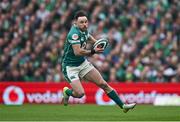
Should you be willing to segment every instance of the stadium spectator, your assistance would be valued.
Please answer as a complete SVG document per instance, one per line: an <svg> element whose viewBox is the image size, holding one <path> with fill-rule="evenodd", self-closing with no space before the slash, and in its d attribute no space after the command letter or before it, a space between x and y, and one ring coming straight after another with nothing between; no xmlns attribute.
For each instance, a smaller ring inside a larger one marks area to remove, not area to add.
<svg viewBox="0 0 180 122"><path fill-rule="evenodd" d="M80 1L74 0L38 0L2 0L0 3L0 81L37 81L58 82L63 81L62 72L59 70L61 66L57 63L61 61L58 57L62 56L63 52L63 46L67 31L71 27L73 14L78 10L83 9L88 12L89 20L89 30L95 38L107 37L109 41L109 45L103 54L93 56L88 60L93 60L95 66L101 71L103 76L107 81L124 82L136 82L140 81L149 82L179 82L180 72L180 23L179 24L180 12L177 10L180 8L180 4L179 0L146 0L148 1L142 0L91 0Z"/></svg>

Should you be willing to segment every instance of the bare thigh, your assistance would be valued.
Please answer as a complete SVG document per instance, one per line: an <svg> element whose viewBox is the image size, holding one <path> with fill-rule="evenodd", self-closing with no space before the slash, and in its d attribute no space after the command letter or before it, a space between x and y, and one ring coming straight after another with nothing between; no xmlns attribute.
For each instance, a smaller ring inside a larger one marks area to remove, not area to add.
<svg viewBox="0 0 180 122"><path fill-rule="evenodd" d="M102 88L106 93L110 93L108 92L112 91L112 89L103 78L99 72L96 68L94 68L84 76L84 79L90 81L94 83L98 86Z"/></svg>

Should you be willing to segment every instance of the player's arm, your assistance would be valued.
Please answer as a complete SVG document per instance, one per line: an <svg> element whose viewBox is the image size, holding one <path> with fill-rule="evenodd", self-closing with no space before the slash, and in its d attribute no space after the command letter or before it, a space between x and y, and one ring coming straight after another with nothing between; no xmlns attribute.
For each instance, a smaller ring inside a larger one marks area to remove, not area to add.
<svg viewBox="0 0 180 122"><path fill-rule="evenodd" d="M68 40L69 42L72 46L74 53L76 56L89 56L94 54L96 52L93 50L87 50L83 48L81 48L80 38L78 33L75 33L68 35Z"/></svg>
<svg viewBox="0 0 180 122"><path fill-rule="evenodd" d="M92 55L96 53L100 53L104 51L103 50L98 48L97 49L93 49L93 47L91 50L87 50L83 48L81 48L80 39L79 35L77 34L79 33L74 33L74 35L73 33L71 37L71 34L68 38L68 40L72 45L73 50L75 55L78 56L88 56Z"/></svg>
<svg viewBox="0 0 180 122"><path fill-rule="evenodd" d="M80 44L74 44L72 45L74 53L76 56L89 56L94 54L96 52L93 50L87 50L80 47Z"/></svg>
<svg viewBox="0 0 180 122"><path fill-rule="evenodd" d="M96 53L101 53L105 50L101 48L98 48L98 47L94 49L93 47L91 50L87 50L80 47L80 44L74 44L72 45L74 53L76 56L90 56Z"/></svg>

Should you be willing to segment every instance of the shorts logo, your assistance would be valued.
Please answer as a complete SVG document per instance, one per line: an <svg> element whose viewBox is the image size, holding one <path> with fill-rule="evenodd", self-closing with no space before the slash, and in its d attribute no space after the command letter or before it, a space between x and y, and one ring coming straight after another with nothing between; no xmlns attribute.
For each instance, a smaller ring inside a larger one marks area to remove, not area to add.
<svg viewBox="0 0 180 122"><path fill-rule="evenodd" d="M10 86L8 87L4 90L3 97L4 104L9 105L19 105L23 104L25 97L23 90L19 87L17 86Z"/></svg>
<svg viewBox="0 0 180 122"><path fill-rule="evenodd" d="M77 78L75 76L71 76L70 79L72 79Z"/></svg>
<svg viewBox="0 0 180 122"><path fill-rule="evenodd" d="M72 37L73 40L77 40L79 38L78 34L73 34Z"/></svg>

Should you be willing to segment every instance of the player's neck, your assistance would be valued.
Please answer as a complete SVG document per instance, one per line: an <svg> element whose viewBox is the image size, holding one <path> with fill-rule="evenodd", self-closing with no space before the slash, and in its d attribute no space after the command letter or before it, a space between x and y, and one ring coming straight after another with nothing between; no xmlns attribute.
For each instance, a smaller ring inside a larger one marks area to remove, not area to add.
<svg viewBox="0 0 180 122"><path fill-rule="evenodd" d="M74 22L73 26L77 28L78 28L81 33L85 33L85 31L81 30Z"/></svg>

